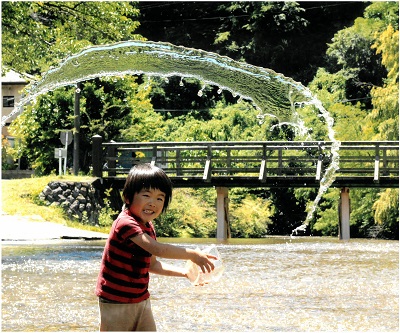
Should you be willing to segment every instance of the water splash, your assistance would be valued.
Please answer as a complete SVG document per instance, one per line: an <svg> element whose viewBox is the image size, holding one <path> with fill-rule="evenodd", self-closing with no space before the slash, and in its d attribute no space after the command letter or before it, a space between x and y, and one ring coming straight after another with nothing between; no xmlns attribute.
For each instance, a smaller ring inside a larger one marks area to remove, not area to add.
<svg viewBox="0 0 400 333"><path fill-rule="evenodd" d="M19 112L23 105L45 93L64 86L75 85L79 82L106 76L121 76L127 74L145 74L149 76L160 76L166 78L173 76L197 78L205 84L217 86L221 89L230 91L234 96L239 95L244 99L253 101L261 113L273 114L281 122L297 124L299 120L296 113L292 109L293 103L303 103L311 100L312 96L310 92L299 83L272 70L254 66L206 51L178 46L169 43L138 41L127 41L119 43L88 48L75 55L66 58L57 68L49 70L40 81L32 84L27 90L27 96L23 98L16 108L15 113ZM2 125L7 120L3 116Z"/></svg>
<svg viewBox="0 0 400 333"><path fill-rule="evenodd" d="M205 84L217 86L219 95L224 89L230 91L233 96L239 96L239 100L250 100L259 111L259 117L261 121L267 116L277 118L280 124L288 124L294 127L300 135L305 135L308 130L297 111L298 108L307 105L313 105L325 120L328 128L328 135L333 144L331 150L331 163L322 178L320 189L312 207L309 211L305 224L308 224L322 195L333 182L338 165L339 157L338 151L341 144L334 139L333 120L317 98L303 85L270 69L254 66L212 53L201 50L179 46L168 43L145 41L126 41L114 44L91 47L67 58L56 68L50 70L44 74L41 80L30 85L26 88L27 94L8 116L2 117L2 127L10 117L23 111L23 106L43 94L65 86L75 86L80 82L101 77L145 74L150 77L154 76L163 77L166 81L173 76L195 78L201 81L203 85L197 95L202 96Z"/></svg>
<svg viewBox="0 0 400 333"><path fill-rule="evenodd" d="M335 174L339 167L339 151L341 143L335 139L333 127L334 120L330 115L328 111L324 108L321 102L315 97L310 103L316 106L325 120L327 124L328 130L328 138L332 141L331 152L331 163L326 169L322 178L320 182L320 186L316 197L313 202L313 203L308 209L307 215L305 221L298 227L292 230L291 236L297 235L300 231L301 232L305 231L310 222L317 207L319 202L324 194L332 184L335 179Z"/></svg>

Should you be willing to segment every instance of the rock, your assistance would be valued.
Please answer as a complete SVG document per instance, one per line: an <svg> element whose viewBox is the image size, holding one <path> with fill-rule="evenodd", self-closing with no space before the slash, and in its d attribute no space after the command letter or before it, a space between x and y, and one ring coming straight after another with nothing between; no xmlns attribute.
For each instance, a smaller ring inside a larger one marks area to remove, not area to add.
<svg viewBox="0 0 400 333"><path fill-rule="evenodd" d="M98 225L99 214L102 208L102 201L101 196L93 185L89 183L75 182L68 181L64 182L60 181L51 181L39 195L39 199L49 206L59 206L63 208L70 219L77 219L81 222L85 223L89 223L93 225Z"/></svg>

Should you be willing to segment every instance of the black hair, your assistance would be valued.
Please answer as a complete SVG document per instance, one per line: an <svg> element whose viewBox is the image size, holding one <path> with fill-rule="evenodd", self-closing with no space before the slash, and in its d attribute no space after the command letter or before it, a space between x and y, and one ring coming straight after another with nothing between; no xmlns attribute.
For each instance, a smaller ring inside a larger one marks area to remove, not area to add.
<svg viewBox="0 0 400 333"><path fill-rule="evenodd" d="M163 213L166 210L172 198L172 182L166 174L162 169L149 163L145 163L143 164L139 164L132 167L127 177L123 190L122 194L125 203L127 200L130 204L133 200L134 194L139 192L143 189L157 189L165 193L165 199L163 209Z"/></svg>

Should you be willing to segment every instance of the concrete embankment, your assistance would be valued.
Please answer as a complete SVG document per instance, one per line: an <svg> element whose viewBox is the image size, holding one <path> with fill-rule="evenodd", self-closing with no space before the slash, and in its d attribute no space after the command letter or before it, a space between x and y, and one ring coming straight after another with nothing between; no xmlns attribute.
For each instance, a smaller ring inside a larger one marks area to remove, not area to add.
<svg viewBox="0 0 400 333"><path fill-rule="evenodd" d="M33 241L42 240L65 239L84 239L89 240L102 239L106 239L108 235L104 233L90 231L72 228L56 223L45 221L39 216L29 216L9 215L1 211L0 236L2 241Z"/></svg>

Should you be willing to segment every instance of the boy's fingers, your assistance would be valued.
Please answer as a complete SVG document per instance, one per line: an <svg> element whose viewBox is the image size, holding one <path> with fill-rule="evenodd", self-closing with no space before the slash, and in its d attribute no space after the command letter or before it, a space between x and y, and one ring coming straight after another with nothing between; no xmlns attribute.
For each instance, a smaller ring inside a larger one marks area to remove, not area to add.
<svg viewBox="0 0 400 333"><path fill-rule="evenodd" d="M207 266L206 264L206 268L208 272L211 272L214 268L215 267L213 263L211 261ZM205 273L204 269L203 272L204 273Z"/></svg>

